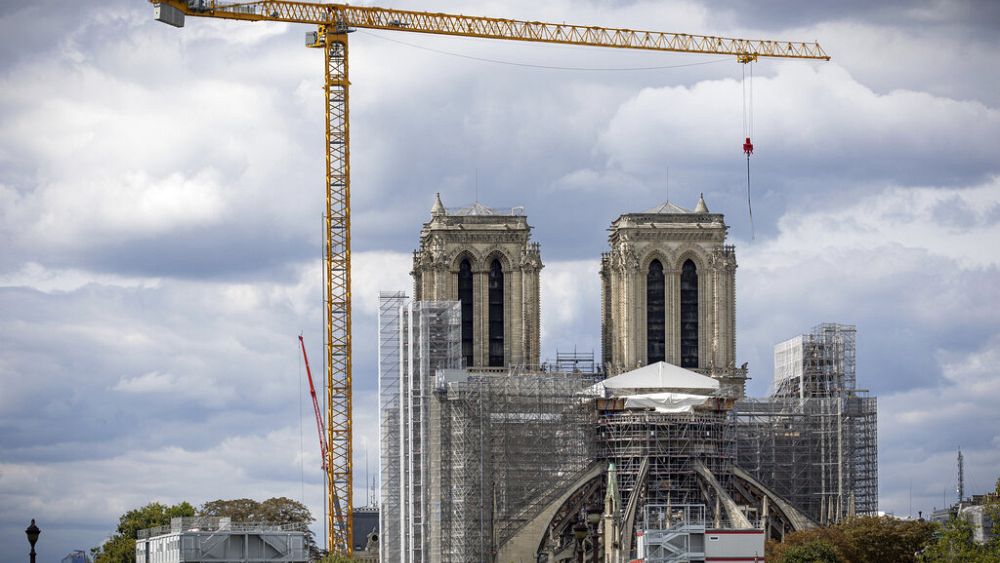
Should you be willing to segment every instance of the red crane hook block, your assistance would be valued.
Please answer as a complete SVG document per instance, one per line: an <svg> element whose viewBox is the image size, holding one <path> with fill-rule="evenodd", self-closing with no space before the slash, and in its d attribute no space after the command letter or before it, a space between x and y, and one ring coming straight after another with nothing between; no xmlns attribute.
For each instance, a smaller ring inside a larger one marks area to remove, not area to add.
<svg viewBox="0 0 1000 563"><path fill-rule="evenodd" d="M752 154L753 150L753 145L749 137L745 137L745 142L743 145L743 149L746 155L749 156Z"/></svg>

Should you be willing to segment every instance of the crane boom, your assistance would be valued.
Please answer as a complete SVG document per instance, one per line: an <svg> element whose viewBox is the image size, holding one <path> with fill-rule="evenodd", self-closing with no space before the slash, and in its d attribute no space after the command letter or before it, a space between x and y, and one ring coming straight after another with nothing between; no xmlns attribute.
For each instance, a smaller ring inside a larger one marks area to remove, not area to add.
<svg viewBox="0 0 1000 563"><path fill-rule="evenodd" d="M830 58L818 43L751 39L564 24L371 7L284 0L265 0L254 2L218 2L214 0L166 0L163 4L170 4L190 15L253 21L274 21L336 26L344 29L357 28L402 31L442 35L617 48L742 56L796 58L826 60Z"/></svg>
<svg viewBox="0 0 1000 563"><path fill-rule="evenodd" d="M320 408L309 364L303 336L301 334L299 338L308 380L309 386L317 427L322 460L321 464L325 477L328 473L329 450L324 431L324 425ZM334 502L333 507L338 521L343 522L343 515L339 502Z"/></svg>
<svg viewBox="0 0 1000 563"><path fill-rule="evenodd" d="M302 23L316 25L318 30L307 35L306 46L324 50L324 70L326 165L324 289L326 340L326 445L324 465L327 472L329 510L326 515L329 533L327 540L330 550L351 556L353 552L353 492L351 312L350 187L348 33L358 28L542 43L704 54L733 55L743 64L764 57L830 60L818 43L745 39L550 23L327 3L274 0L237 2L210 0L150 0L157 20L183 28L185 15L236 20Z"/></svg>
<svg viewBox="0 0 1000 563"><path fill-rule="evenodd" d="M328 448L324 433L324 425L320 408L308 360L303 338L300 334L299 338L301 347L312 401L314 410L320 445L322 460L322 467L325 471L327 467L327 450Z"/></svg>

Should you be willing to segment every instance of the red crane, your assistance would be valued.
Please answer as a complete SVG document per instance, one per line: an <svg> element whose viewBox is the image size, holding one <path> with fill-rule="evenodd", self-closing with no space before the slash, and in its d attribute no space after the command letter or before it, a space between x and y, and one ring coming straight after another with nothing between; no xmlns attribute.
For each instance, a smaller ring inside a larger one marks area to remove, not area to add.
<svg viewBox="0 0 1000 563"><path fill-rule="evenodd" d="M310 393L312 399L321 451L322 467L325 476L328 475L329 450L324 431L325 426L323 420L312 377L304 342L303 336L299 335L299 339L308 380ZM342 527L344 523L344 519L336 490L333 490L333 504L337 521Z"/></svg>
<svg viewBox="0 0 1000 563"><path fill-rule="evenodd" d="M324 434L324 424L313 381L304 342L303 336L299 334L299 338L309 384L309 388L314 409L321 451L322 461L322 468L326 471L328 460L328 448Z"/></svg>

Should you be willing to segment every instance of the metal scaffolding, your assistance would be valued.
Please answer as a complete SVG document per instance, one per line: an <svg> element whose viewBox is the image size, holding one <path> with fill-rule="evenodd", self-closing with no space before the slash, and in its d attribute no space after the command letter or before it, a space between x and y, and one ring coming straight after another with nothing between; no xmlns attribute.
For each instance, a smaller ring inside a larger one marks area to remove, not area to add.
<svg viewBox="0 0 1000 563"><path fill-rule="evenodd" d="M428 434L429 411L435 373L441 369L454 369L460 365L460 311L458 302L415 302L408 300L404 293L380 293L379 336L380 461L382 537L380 552L382 561L426 561L428 514L427 492Z"/></svg>
<svg viewBox="0 0 1000 563"><path fill-rule="evenodd" d="M853 325L825 323L816 326L810 332L777 344L774 349L774 376L771 395L775 397L832 397L856 389L855 349L856 329Z"/></svg>
<svg viewBox="0 0 1000 563"><path fill-rule="evenodd" d="M448 562L493 560L497 549L568 487L594 460L593 428L594 412L586 391L596 382L595 378L578 374L552 373L497 373L457 370L439 375L432 417L440 427L434 434L441 437L441 444L430 446L440 454L440 463L431 463L432 482L440 485L432 494L432 503L440 507L438 536L432 539L432 560Z"/></svg>
<svg viewBox="0 0 1000 563"><path fill-rule="evenodd" d="M699 460L724 486L728 479L731 464L736 460L730 422L724 410L687 413L665 413L617 410L603 410L599 418L597 432L600 457L616 465L618 476L618 485L623 505L628 505L633 495L639 493L638 505L661 504L704 504L715 497L706 487L695 467ZM642 463L645 458L649 458L645 487L641 486Z"/></svg>
<svg viewBox="0 0 1000 563"><path fill-rule="evenodd" d="M380 455L379 460L379 493L381 508L379 512L380 548L380 560L387 561L390 554L398 555L401 551L402 522L399 509L401 505L400 484L400 406L399 402L400 364L400 310L407 299L404 292L383 293L379 293L378 342L379 372L378 384L380 421L379 428ZM396 510L388 509L397 506Z"/></svg>
<svg viewBox="0 0 1000 563"><path fill-rule="evenodd" d="M592 375L497 369L463 370L461 366L460 306L458 302L414 302L401 293L384 293L380 295L379 332L379 373L381 468L381 561L492 561L498 548L587 468L594 458L593 436L594 410L587 391L598 379Z"/></svg>
<svg viewBox="0 0 1000 563"><path fill-rule="evenodd" d="M878 511L877 402L864 391L855 389L855 327L851 325L822 324L805 334L776 345L774 386L770 398L738 401L733 412L736 428L738 465L784 497L821 524L836 522L853 514L874 514Z"/></svg>

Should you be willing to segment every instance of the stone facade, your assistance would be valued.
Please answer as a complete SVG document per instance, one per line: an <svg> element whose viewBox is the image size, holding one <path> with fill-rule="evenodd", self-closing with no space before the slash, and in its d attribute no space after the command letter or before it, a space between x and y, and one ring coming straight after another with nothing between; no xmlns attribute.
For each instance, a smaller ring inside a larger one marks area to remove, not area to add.
<svg viewBox="0 0 1000 563"><path fill-rule="evenodd" d="M603 254L601 264L603 361L606 373L611 376L652 363L648 352L653 349L649 342L647 328L653 325L648 315L651 310L658 315L659 307L650 308L650 269L657 260L656 273L662 268L663 298L657 302L662 304L662 360L719 379L727 397L742 398L746 369L735 366L735 272L737 265L733 246L725 244L728 229L721 214L709 212L702 197L693 212L668 202L641 213L623 214L612 223L609 241L611 250ZM697 323L688 323L686 330L682 321L682 306L691 318L695 296ZM682 305L682 282L689 279L684 296L689 300ZM687 261L692 263L687 279L681 276ZM682 359L682 335L685 339L684 354ZM659 290L655 285L652 296Z"/></svg>
<svg viewBox="0 0 1000 563"><path fill-rule="evenodd" d="M521 207L508 210L491 209L478 203L466 208L448 210L444 207L438 194L431 213L431 220L423 225L420 236L420 249L414 252L413 263L414 296L416 301L463 301L460 292L460 271L466 261L471 273L471 306L463 309L463 321L471 313L471 349L464 356L468 368L490 366L490 284L495 275L495 261L502 273L502 325L503 357L502 366L539 366L540 328L539 272L542 268L539 244L530 241L530 227Z"/></svg>

